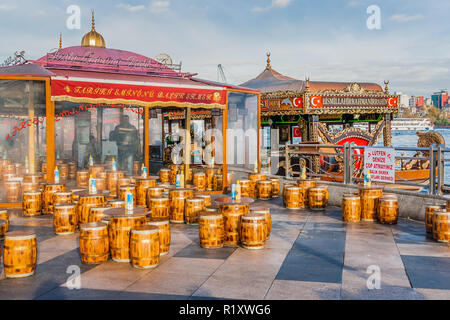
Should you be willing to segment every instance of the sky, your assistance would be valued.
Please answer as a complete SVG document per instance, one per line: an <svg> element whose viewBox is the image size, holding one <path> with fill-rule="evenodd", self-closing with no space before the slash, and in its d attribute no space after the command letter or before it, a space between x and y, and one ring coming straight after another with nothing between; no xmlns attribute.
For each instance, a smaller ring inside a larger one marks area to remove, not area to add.
<svg viewBox="0 0 450 320"><path fill-rule="evenodd" d="M383 80L390 80L390 92L429 96L440 89L450 89L450 0L421 1L415 0L188 0L79 0L0 0L0 63L16 51L24 49L26 58L31 60L39 58L59 46L59 34L62 33L64 47L80 45L82 36L91 29L91 10L95 10L96 28L104 37L108 48L128 50L150 57L163 53L169 54L176 63L182 62L184 72L198 73L199 77L218 81L217 65L222 64L228 83L240 84L257 76L266 67L266 51L271 53L272 67L280 73L299 79L307 77L311 80L357 82L376 82L384 87ZM67 8L72 5L78 6L81 10L80 29L69 29ZM373 21L373 11L367 12L369 7L375 5L380 9L380 29L368 29L367 20Z"/></svg>

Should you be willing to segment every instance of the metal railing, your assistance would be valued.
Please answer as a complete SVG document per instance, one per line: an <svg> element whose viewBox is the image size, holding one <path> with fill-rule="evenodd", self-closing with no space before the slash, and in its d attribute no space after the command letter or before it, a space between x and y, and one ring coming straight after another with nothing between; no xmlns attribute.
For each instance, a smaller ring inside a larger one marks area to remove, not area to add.
<svg viewBox="0 0 450 320"><path fill-rule="evenodd" d="M285 161L284 165L286 178L298 177L302 166L306 164L306 171L308 176L330 181L341 182L345 184L355 184L363 181L364 151L367 147L346 143L344 145L306 144L285 145L285 150L279 154L284 155ZM450 185L445 185L445 168L447 164L450 168L450 150L441 146L432 145L428 148L410 147L391 147L395 152L395 187L420 191L435 195L440 195L450 192Z"/></svg>

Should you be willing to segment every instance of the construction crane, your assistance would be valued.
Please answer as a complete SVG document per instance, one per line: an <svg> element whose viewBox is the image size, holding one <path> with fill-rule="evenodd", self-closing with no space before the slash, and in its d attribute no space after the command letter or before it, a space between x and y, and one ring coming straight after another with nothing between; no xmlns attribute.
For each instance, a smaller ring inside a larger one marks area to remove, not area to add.
<svg viewBox="0 0 450 320"><path fill-rule="evenodd" d="M218 82L227 83L227 81L223 68L221 64L218 64L217 69L217 80Z"/></svg>

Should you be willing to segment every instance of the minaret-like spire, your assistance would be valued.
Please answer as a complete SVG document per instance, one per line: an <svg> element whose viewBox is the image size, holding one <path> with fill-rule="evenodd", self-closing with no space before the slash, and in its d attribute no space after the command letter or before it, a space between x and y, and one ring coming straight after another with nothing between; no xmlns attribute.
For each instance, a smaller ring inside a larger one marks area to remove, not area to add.
<svg viewBox="0 0 450 320"><path fill-rule="evenodd" d="M60 33L59 42L59 49L62 49L62 33Z"/></svg>
<svg viewBox="0 0 450 320"><path fill-rule="evenodd" d="M92 10L92 31L95 31L95 23L94 10Z"/></svg>
<svg viewBox="0 0 450 320"><path fill-rule="evenodd" d="M271 62L270 57L271 53L269 52L267 52L267 64L266 68L267 70L271 69L271 64L270 64Z"/></svg>
<svg viewBox="0 0 450 320"><path fill-rule="evenodd" d="M310 85L310 79L311 78L307 77L305 79L305 90L308 91L309 91Z"/></svg>

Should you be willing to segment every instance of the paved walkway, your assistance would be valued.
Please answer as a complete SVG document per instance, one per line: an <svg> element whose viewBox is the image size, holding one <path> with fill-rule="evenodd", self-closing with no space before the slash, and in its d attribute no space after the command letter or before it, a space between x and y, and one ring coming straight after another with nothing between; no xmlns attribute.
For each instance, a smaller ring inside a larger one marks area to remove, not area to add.
<svg viewBox="0 0 450 320"><path fill-rule="evenodd" d="M53 232L51 217L22 218L20 210L11 213L11 230L33 229L38 235L38 264L35 276L22 279L5 279L2 264L0 278L0 299L204 299L221 298L244 299L450 299L450 246L427 239L424 224L403 220L393 227L372 223L345 224L341 220L339 208L331 207L324 212L286 210L281 205L281 199L266 202L258 201L256 205L270 206L272 212L273 226L271 237L264 250L248 250L241 248L226 248L210 250L200 248L198 242L198 226L171 225L172 241L169 255L162 257L158 268L150 270L137 270L127 263L108 262L97 266L81 265L78 248L79 233L68 236L56 236ZM70 265L79 266L81 271L81 289L69 289L66 283L71 274L66 272ZM379 289L368 289L367 282L373 286L376 282L366 270L380 270L381 280Z"/></svg>

